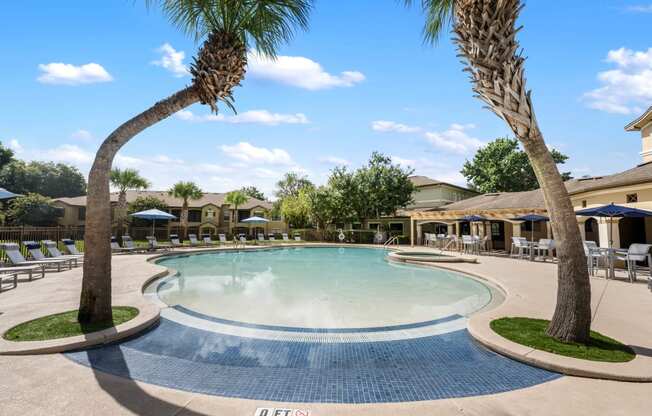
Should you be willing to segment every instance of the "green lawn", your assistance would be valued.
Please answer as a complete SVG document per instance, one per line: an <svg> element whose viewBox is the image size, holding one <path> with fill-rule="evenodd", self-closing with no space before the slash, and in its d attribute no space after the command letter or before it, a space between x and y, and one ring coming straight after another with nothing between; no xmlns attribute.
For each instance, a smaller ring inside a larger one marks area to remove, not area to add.
<svg viewBox="0 0 652 416"><path fill-rule="evenodd" d="M628 362L635 358L635 354L628 346L591 330L591 338L589 344L567 343L560 342L545 334L549 321L545 320L517 317L507 317L494 320L490 325L493 330L500 335L514 342L537 349L565 356L593 361L612 362Z"/></svg>
<svg viewBox="0 0 652 416"><path fill-rule="evenodd" d="M113 322L101 324L83 325L77 321L77 311L75 310L53 315L43 317L17 325L6 332L3 337L8 340L15 341L35 341L56 339L80 335L98 331L115 326L128 321L137 316L139 312L137 308L120 306L112 307L113 313Z"/></svg>

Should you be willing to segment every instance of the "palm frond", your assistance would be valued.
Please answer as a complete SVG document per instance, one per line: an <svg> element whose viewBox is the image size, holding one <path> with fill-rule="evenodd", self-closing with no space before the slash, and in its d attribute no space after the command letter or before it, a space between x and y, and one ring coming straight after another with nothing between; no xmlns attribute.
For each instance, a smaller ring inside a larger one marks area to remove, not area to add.
<svg viewBox="0 0 652 416"><path fill-rule="evenodd" d="M453 18L457 0L420 0L421 8L425 15L425 21L423 30L424 42L436 45L442 33L450 24ZM405 5L409 7L417 1L413 0L404 0Z"/></svg>

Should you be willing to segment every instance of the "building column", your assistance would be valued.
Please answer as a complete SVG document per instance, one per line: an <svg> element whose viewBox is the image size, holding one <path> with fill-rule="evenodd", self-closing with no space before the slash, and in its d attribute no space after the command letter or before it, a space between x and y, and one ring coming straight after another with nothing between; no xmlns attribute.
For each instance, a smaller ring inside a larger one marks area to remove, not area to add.
<svg viewBox="0 0 652 416"><path fill-rule="evenodd" d="M415 225L414 220L411 216L410 219L410 239L411 247L415 247ZM418 236L419 238L420 230L420 225L417 225L417 226L416 232Z"/></svg>
<svg viewBox="0 0 652 416"><path fill-rule="evenodd" d="M448 235L452 235L453 233L453 228L454 224L452 223L447 223L447 233Z"/></svg>
<svg viewBox="0 0 652 416"><path fill-rule="evenodd" d="M577 218L579 229L580 234L583 241L586 241L586 231L585 224L588 219L590 219L590 217L577 217Z"/></svg>
<svg viewBox="0 0 652 416"><path fill-rule="evenodd" d="M521 237L521 222L516 223L515 221L513 224L512 222L512 236L515 237Z"/></svg>
<svg viewBox="0 0 652 416"><path fill-rule="evenodd" d="M455 221L455 226L456 234L459 238L461 235L461 230L460 223L459 221Z"/></svg>

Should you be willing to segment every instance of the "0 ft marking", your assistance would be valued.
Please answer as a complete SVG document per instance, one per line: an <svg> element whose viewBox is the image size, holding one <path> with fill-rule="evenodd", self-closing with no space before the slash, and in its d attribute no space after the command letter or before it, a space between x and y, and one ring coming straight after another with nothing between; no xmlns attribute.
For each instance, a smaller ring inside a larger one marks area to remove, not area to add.
<svg viewBox="0 0 652 416"><path fill-rule="evenodd" d="M292 409L286 409L264 408L257 408L254 416L310 416L310 412L308 410Z"/></svg>

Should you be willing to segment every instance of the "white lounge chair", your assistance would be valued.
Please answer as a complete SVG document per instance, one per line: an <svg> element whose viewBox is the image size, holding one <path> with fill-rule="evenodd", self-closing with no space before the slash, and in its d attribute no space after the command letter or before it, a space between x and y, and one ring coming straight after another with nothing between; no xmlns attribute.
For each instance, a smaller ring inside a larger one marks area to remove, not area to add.
<svg viewBox="0 0 652 416"><path fill-rule="evenodd" d="M168 250L172 247L171 246L170 244L159 244L155 236L146 236L146 240L148 241L149 247L150 249L155 250Z"/></svg>
<svg viewBox="0 0 652 416"><path fill-rule="evenodd" d="M240 235L239 239L240 243L244 244L242 245L246 244L247 240L245 235Z"/></svg>
<svg viewBox="0 0 652 416"><path fill-rule="evenodd" d="M11 279L13 284L12 288L16 288L17 286L17 282L18 272L14 272L12 273L1 273L0 276L0 291L1 293L4 289L4 285L5 279Z"/></svg>
<svg viewBox="0 0 652 416"><path fill-rule="evenodd" d="M79 252L75 244L75 241L71 239L63 239L61 240L69 254L72 255L83 255L83 253Z"/></svg>
<svg viewBox="0 0 652 416"><path fill-rule="evenodd" d="M294 238L295 241L302 241L301 237L299 235L295 235Z"/></svg>
<svg viewBox="0 0 652 416"><path fill-rule="evenodd" d="M38 265L51 268L56 267L57 271L62 271L61 266L69 261L52 259L39 261L35 260L26 260L20 252L18 244L14 243L6 243L1 245L4 250L7 256L12 265L17 266L31 266Z"/></svg>
<svg viewBox="0 0 652 416"><path fill-rule="evenodd" d="M257 236L258 241L262 242L266 242L264 234L260 233L258 233Z"/></svg>
<svg viewBox="0 0 652 416"><path fill-rule="evenodd" d="M287 233L282 233L282 237L283 241L289 241L289 238Z"/></svg>
<svg viewBox="0 0 652 416"><path fill-rule="evenodd" d="M83 261L83 254L75 255L65 255L61 253L57 246L56 242L49 240L44 240L43 243L44 246L47 250L51 258L71 259L75 259L77 264L77 261Z"/></svg>
<svg viewBox="0 0 652 416"><path fill-rule="evenodd" d="M219 233L221 234L218 234L219 243L222 244L226 244L230 241L228 241L225 234L223 233Z"/></svg>
<svg viewBox="0 0 652 416"><path fill-rule="evenodd" d="M30 255L34 261L58 261L67 264L69 269L72 269L73 265L75 268L78 264L76 257L70 258L61 258L55 259L51 258L47 258L41 250L41 244L34 241L24 241L23 244L27 248Z"/></svg>
<svg viewBox="0 0 652 416"><path fill-rule="evenodd" d="M120 246L117 240L117 238L112 236L111 239L111 243L110 241L112 252L117 253L130 253L135 251L135 248L131 248L123 247Z"/></svg>
<svg viewBox="0 0 652 416"><path fill-rule="evenodd" d="M45 265L41 264L36 264L34 265L19 266L1 267L0 269L0 273L4 274L23 273L27 274L30 281L33 280L35 271L40 271L41 275L41 278L45 277Z"/></svg>
<svg viewBox="0 0 652 416"><path fill-rule="evenodd" d="M274 241L276 240L274 235L271 235L268 237L269 241Z"/></svg>
<svg viewBox="0 0 652 416"><path fill-rule="evenodd" d="M178 235L176 234L170 234L169 237L171 246L174 247L182 247L183 245L182 241L180 240Z"/></svg>
<svg viewBox="0 0 652 416"><path fill-rule="evenodd" d="M191 246L198 246L202 244L198 241L197 236L196 234L188 234L189 241Z"/></svg>
<svg viewBox="0 0 652 416"><path fill-rule="evenodd" d="M214 242L213 242L210 234L203 234L202 236L202 240L205 246L206 245L210 246L214 245Z"/></svg>
<svg viewBox="0 0 652 416"><path fill-rule="evenodd" d="M650 269L650 279L652 279L652 256L650 253L651 244L646 244L634 243L636 244L631 244L627 252L616 256L617 259L625 262L627 266L628 276L631 283L637 280L636 272L637 266L637 262L647 261L648 266Z"/></svg>

